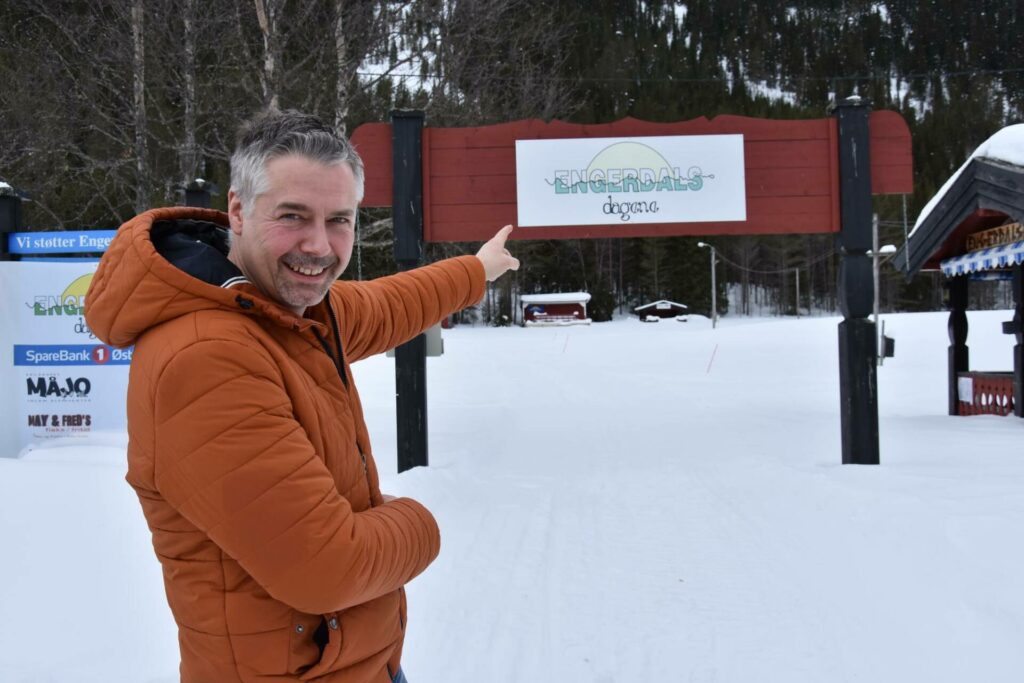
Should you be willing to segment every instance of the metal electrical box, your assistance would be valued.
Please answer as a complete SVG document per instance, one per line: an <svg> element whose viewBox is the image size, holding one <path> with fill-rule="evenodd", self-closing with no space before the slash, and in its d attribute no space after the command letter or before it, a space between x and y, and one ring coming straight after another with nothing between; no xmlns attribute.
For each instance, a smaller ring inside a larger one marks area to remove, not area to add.
<svg viewBox="0 0 1024 683"><path fill-rule="evenodd" d="M424 334L426 338L426 357L435 357L443 355L444 351L444 342L441 331L442 329L439 323L426 330ZM387 357L394 357L394 349L391 349L386 352Z"/></svg>

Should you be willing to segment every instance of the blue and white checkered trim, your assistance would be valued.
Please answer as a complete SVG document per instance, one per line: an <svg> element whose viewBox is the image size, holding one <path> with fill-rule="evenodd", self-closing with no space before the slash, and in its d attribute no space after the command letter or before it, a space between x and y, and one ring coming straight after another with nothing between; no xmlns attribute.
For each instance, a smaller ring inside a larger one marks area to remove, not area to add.
<svg viewBox="0 0 1024 683"><path fill-rule="evenodd" d="M940 264L941 269L945 276L952 277L1000 268L1006 268L1024 263L1024 240L1013 243L976 251L943 260Z"/></svg>

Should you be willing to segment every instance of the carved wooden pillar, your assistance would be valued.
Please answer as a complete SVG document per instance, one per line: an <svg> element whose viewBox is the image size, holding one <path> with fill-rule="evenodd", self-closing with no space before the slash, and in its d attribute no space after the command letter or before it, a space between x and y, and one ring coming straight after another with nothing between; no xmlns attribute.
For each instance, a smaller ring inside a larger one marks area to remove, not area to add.
<svg viewBox="0 0 1024 683"><path fill-rule="evenodd" d="M1003 332L1007 334L1014 334L1017 342L1013 348L1013 373L1014 414L1019 417L1024 417L1024 263L1013 267L1012 289L1015 306L1015 315L1011 321L1003 323Z"/></svg>
<svg viewBox="0 0 1024 683"><path fill-rule="evenodd" d="M968 324L966 315L968 296L968 277L958 276L949 279L946 283L947 291L947 306L950 313L948 324L948 332L950 343L948 350L948 387L949 402L948 411L950 415L957 415L959 399L958 382L958 373L969 371L969 351L967 346Z"/></svg>
<svg viewBox="0 0 1024 683"><path fill-rule="evenodd" d="M836 105L833 112L837 119L841 230L838 236L840 255L838 290L838 303L844 319L838 326L839 346L842 457L843 464L880 464L879 446L877 390L877 339L875 324L867 318L873 311L874 291L872 260L866 254L872 246L872 205L869 148L869 103L854 96Z"/></svg>
<svg viewBox="0 0 1024 683"><path fill-rule="evenodd" d="M422 132L425 113L417 111L392 111L394 256L400 271L410 270L420 266L422 258L423 218L423 203ZM428 466L427 386L426 381L426 336L422 334L395 349L398 471L402 472L417 466Z"/></svg>

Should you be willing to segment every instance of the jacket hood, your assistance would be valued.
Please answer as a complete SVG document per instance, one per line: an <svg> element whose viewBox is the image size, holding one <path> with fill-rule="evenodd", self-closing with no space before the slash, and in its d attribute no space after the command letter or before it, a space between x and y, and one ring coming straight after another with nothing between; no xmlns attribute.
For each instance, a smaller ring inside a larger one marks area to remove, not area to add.
<svg viewBox="0 0 1024 683"><path fill-rule="evenodd" d="M120 347L132 345L147 330L166 321L200 310L220 309L265 316L282 326L304 326L315 323L298 317L269 300L228 259L228 216L221 211L183 207L155 209L139 215L122 225L100 263L86 297L85 316L90 328L103 342Z"/></svg>

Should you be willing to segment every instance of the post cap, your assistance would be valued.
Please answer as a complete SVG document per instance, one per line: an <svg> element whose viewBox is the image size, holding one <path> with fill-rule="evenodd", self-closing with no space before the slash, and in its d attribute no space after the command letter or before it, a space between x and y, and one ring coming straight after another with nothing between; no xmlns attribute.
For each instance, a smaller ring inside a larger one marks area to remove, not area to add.
<svg viewBox="0 0 1024 683"><path fill-rule="evenodd" d="M178 191L183 190L187 192L207 192L212 195L219 195L219 186L215 183L206 180L202 178L195 178L193 181L184 186L180 185L177 186Z"/></svg>
<svg viewBox="0 0 1024 683"><path fill-rule="evenodd" d="M827 108L827 113L831 116L837 109L865 107L869 108L872 106L869 100L858 95L852 95L837 102L831 102Z"/></svg>
<svg viewBox="0 0 1024 683"><path fill-rule="evenodd" d="M395 109L390 112L391 119L418 119L422 121L425 119L425 112L421 110L407 110Z"/></svg>

